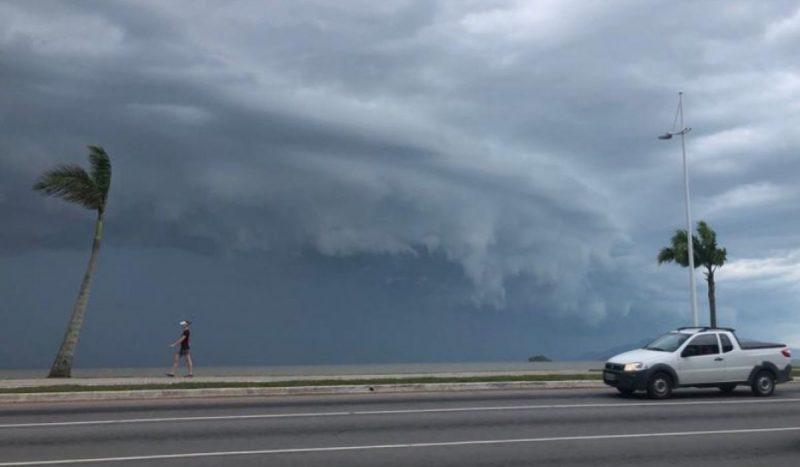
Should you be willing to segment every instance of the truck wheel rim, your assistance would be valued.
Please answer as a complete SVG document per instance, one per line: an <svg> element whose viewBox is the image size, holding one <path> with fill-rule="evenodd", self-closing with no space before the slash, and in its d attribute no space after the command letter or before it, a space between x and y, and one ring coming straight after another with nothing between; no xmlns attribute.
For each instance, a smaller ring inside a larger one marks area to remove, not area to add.
<svg viewBox="0 0 800 467"><path fill-rule="evenodd" d="M759 379L759 387L762 392L767 392L770 390L771 386L771 380L767 377L766 376Z"/></svg>
<svg viewBox="0 0 800 467"><path fill-rule="evenodd" d="M658 394L662 394L666 392L667 390L667 384L665 380L663 379L658 379L654 381L654 388Z"/></svg>

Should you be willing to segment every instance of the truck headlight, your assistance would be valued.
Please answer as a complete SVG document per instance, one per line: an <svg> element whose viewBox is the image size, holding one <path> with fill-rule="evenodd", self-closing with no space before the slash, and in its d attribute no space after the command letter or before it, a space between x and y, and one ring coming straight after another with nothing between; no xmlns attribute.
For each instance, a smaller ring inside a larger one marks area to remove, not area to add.
<svg viewBox="0 0 800 467"><path fill-rule="evenodd" d="M631 363L625 364L624 369L625 372L631 372L638 371L646 369L646 364L639 362L634 362L636 363Z"/></svg>

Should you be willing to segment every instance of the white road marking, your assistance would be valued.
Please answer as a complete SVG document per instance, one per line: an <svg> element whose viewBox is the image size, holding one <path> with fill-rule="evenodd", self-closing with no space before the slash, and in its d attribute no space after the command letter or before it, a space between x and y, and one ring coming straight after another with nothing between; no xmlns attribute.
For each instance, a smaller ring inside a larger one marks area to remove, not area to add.
<svg viewBox="0 0 800 467"><path fill-rule="evenodd" d="M257 414L209 416L151 418L97 420L0 424L0 428L30 428L96 425L207 421L261 419L360 416L403 414L447 413L458 412L505 411L612 408L680 406L717 405L771 404L792 403L800 402L800 398L755 399L744 400L705 400L674 402L635 402L613 403L532 405L436 408L424 409L372 410L324 412Z"/></svg>
<svg viewBox="0 0 800 467"><path fill-rule="evenodd" d="M445 447L480 445L491 445L579 441L606 440L667 437L726 435L769 433L800 431L800 426L790 427L697 431L604 435L572 436L508 439L418 443L348 446L251 450L184 453L117 457L64 459L29 461L0 462L0 467L67 464L156 460L254 455L292 454L305 453L348 451L412 448Z"/></svg>

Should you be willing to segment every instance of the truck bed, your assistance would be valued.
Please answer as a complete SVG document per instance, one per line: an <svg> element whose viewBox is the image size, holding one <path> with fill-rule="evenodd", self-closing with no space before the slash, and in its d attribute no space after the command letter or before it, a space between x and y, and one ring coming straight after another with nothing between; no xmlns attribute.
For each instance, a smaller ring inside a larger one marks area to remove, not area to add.
<svg viewBox="0 0 800 467"><path fill-rule="evenodd" d="M758 349L779 348L785 347L785 344L762 342L750 340L740 340L739 342L742 350L754 350Z"/></svg>

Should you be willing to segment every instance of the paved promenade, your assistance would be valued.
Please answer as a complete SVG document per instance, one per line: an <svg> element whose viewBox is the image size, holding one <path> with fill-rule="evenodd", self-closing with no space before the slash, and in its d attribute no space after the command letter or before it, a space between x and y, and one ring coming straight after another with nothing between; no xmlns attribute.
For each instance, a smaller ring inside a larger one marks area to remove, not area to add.
<svg viewBox="0 0 800 467"><path fill-rule="evenodd" d="M592 374L588 372L563 371L555 372L529 371L531 372L485 372L447 373L385 374L341 375L268 376L197 376L190 378L181 376L173 377L162 376L146 377L122 377L53 379L49 378L7 379L0 380L0 388L16 388L41 386L76 385L98 386L163 384L184 382L211 383L263 383L289 381L350 380L366 380L390 378L402 379L421 378L451 378L544 375L555 374L559 375Z"/></svg>

